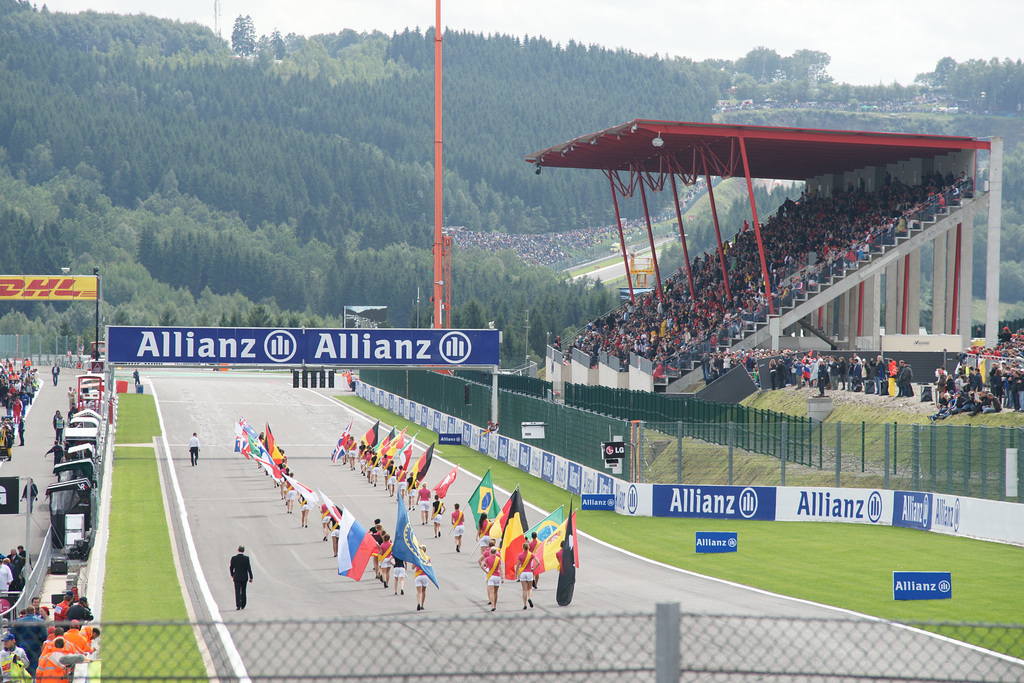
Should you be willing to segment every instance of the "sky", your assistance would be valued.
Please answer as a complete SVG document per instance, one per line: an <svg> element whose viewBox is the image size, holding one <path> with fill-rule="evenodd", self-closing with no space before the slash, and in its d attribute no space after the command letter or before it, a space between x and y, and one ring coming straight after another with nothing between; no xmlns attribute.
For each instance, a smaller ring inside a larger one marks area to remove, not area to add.
<svg viewBox="0 0 1024 683"><path fill-rule="evenodd" d="M836 81L862 85L912 83L917 74L932 71L938 59L948 55L959 62L971 59L1024 58L1020 28L1024 23L1024 0L985 0L977 4L958 0L727 0L518 0L509 3L494 0L442 0L442 26L476 33L542 36L562 45L571 40L613 49L623 47L639 54L687 57L698 61L709 58L734 60L762 44L786 57L798 49L822 50L832 57L829 72ZM221 0L221 35L228 40L236 16L251 15L258 35L269 34L276 28L284 34L335 33L347 28L362 32L378 30L389 34L407 27L425 29L434 25L436 3L430 0ZM51 11L76 12L90 9L101 12L140 13L214 26L214 0L177 0L173 2L146 0L49 0L46 4Z"/></svg>

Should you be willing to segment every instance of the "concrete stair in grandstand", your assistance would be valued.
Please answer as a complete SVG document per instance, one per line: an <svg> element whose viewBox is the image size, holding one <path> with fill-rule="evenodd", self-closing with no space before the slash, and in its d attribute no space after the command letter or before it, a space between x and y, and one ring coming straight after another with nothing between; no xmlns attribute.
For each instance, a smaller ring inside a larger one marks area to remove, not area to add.
<svg viewBox="0 0 1024 683"><path fill-rule="evenodd" d="M893 244L883 245L880 250L873 250L868 258L859 261L837 273L824 278L810 291L806 291L793 298L792 302L777 309L782 330L795 324L840 296L880 273L888 266L956 227L961 212L979 199L977 194L974 198L962 199L960 204L945 207L930 220L912 222L907 232L896 237ZM746 324L741 337L733 339L729 345L720 346L721 350L763 347L771 344L767 320Z"/></svg>

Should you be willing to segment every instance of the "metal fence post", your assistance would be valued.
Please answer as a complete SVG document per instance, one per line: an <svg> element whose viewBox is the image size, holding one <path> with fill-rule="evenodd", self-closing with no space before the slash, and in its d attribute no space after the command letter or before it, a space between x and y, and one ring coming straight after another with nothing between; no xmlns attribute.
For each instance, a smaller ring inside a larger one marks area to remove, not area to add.
<svg viewBox="0 0 1024 683"><path fill-rule="evenodd" d="M735 434L734 432L735 426L733 422L729 422L728 427L728 484L733 486L733 480L734 472L733 468L734 444Z"/></svg>
<svg viewBox="0 0 1024 683"><path fill-rule="evenodd" d="M912 426L912 472L913 490L920 490L920 425L914 423Z"/></svg>
<svg viewBox="0 0 1024 683"><path fill-rule="evenodd" d="M787 425L784 421L781 428L782 436L781 468L781 486L786 486L786 463L788 447L787 449Z"/></svg>
<svg viewBox="0 0 1024 683"><path fill-rule="evenodd" d="M890 474L889 461L890 439L890 433L889 424L885 422L884 429L884 489L890 489Z"/></svg>
<svg viewBox="0 0 1024 683"><path fill-rule="evenodd" d="M838 489L841 485L840 478L841 468L842 446L842 424L841 421L836 423L836 436L835 455L836 459L835 472L835 485Z"/></svg>
<svg viewBox="0 0 1024 683"><path fill-rule="evenodd" d="M677 421L677 484L682 484L682 457L683 459L682 450L683 428L682 421Z"/></svg>
<svg viewBox="0 0 1024 683"><path fill-rule="evenodd" d="M680 603L657 603L656 608L655 623L656 657L655 665L656 673L656 683L675 683L679 681L681 667L680 616Z"/></svg>
<svg viewBox="0 0 1024 683"><path fill-rule="evenodd" d="M638 475L637 479L639 483L643 483L645 480L643 463L646 461L643 455L644 449L645 422L642 420L638 420L638 454L637 463L636 463Z"/></svg>
<svg viewBox="0 0 1024 683"><path fill-rule="evenodd" d="M981 490L980 497L984 500L987 496L987 488L986 484L987 480L987 456L988 440L987 435L989 431L989 428L985 428L982 432L981 472ZM965 490L965 495L970 495Z"/></svg>

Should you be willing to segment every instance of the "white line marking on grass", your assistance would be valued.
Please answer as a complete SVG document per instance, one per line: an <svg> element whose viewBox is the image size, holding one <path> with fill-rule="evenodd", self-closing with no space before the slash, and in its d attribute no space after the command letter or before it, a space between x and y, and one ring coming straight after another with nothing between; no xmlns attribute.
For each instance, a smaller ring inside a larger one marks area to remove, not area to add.
<svg viewBox="0 0 1024 683"><path fill-rule="evenodd" d="M172 459L170 455L171 451L167 440L165 424L155 386L150 384L161 430L161 440L172 486L179 511L179 519L182 526L185 545L195 579L228 659L238 683L251 683L239 652L226 625L223 621L200 563L185 509L184 501Z"/></svg>
<svg viewBox="0 0 1024 683"><path fill-rule="evenodd" d="M600 545L652 565L690 576L757 593L763 595L793 601L801 604L834 611L843 614L876 622L888 624L903 629L939 639L947 643L964 647L983 654L990 655L1011 663L1024 665L1023 660L969 643L908 625L848 609L781 594L684 569L642 556L604 541L577 529L577 534ZM371 420L375 419L335 398L344 408L358 413ZM550 513L524 500L525 505L546 516ZM460 471L477 481L483 478L460 467ZM505 495L511 495L510 491L495 485L494 490ZM454 463L437 456L438 451L435 447L435 458L453 467ZM401 419L412 422L400 415L391 413ZM371 404L389 413L387 409ZM522 473L536 479L532 474Z"/></svg>

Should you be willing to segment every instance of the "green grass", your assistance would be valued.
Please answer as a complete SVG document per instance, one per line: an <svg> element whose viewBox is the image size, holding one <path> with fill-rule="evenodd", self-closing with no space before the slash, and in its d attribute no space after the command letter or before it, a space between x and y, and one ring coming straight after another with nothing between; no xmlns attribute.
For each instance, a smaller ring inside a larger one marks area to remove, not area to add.
<svg viewBox="0 0 1024 683"><path fill-rule="evenodd" d="M113 465L109 537L104 584L104 622L111 625L104 629L102 654L106 664L105 676L112 678L122 677L135 679L164 676L173 662L175 676L205 678L206 672L192 628L189 624L157 627L133 626L122 622L172 621L186 623L189 619L176 573L162 500L154 448L130 447L115 447ZM143 411L147 405L155 418L155 407L151 397L131 396L131 414L138 419L138 425L151 423ZM145 432L129 430L130 438L139 440Z"/></svg>
<svg viewBox="0 0 1024 683"><path fill-rule="evenodd" d="M1024 570L1024 548L893 527L846 524L652 518L634 518L607 512L579 512L578 527L597 538L649 558L698 573L897 621L933 621L1017 624L1024 612L1024 593L1017 589ZM469 448L446 446L440 455L479 477L490 467L494 483L508 491L518 485L526 501L549 510L569 501L567 492ZM892 601L892 574L893 570L952 571L954 596L951 600L902 602ZM947 635L1024 658L1024 639L991 629L945 629ZM739 531L740 553L697 555L692 548L695 531ZM338 400L390 425L411 426L409 422L359 398L347 397ZM586 546L582 547L582 571L586 571Z"/></svg>
<svg viewBox="0 0 1024 683"><path fill-rule="evenodd" d="M147 394L121 394L118 399L118 421L115 442L125 444L146 444L151 443L153 438L160 434L159 422L156 414L154 397Z"/></svg>

